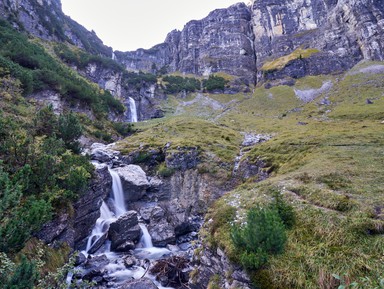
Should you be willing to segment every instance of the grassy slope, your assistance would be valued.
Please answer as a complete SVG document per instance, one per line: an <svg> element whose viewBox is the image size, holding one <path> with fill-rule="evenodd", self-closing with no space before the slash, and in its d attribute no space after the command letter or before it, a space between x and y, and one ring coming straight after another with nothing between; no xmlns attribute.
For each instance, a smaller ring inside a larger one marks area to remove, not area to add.
<svg viewBox="0 0 384 289"><path fill-rule="evenodd" d="M176 112L181 115L141 124L142 133L128 139L124 146L130 149L146 146L164 146L166 142L171 142L173 146L199 146L208 156L211 152L220 156L223 161L228 161L238 153L241 137L237 132L242 131L273 134L275 138L252 149L245 155L251 159L264 158L275 169L270 178L260 183L249 182L228 193L210 211L207 217L215 219L208 231L207 240L225 249L231 258L236 259L236 254L229 238L229 224L232 220L234 206L238 217L255 204L263 204L269 201L268 188L278 187L288 201L292 203L297 213L297 224L289 233L289 240L284 254L272 258L267 266L257 273L251 273L266 288L333 288L337 283L331 274L346 274L348 280L358 280L366 276L377 281L384 270L383 258L384 254L384 179L383 175L384 159L384 124L380 123L384 120L384 74L358 74L352 75L309 77L299 80L294 88L302 89L320 88L324 80L332 80L333 88L306 105L296 98L293 87L279 86L271 89L257 88L252 95L206 95L205 97L219 102L223 105L214 109L193 100L195 96L183 100L170 99L166 105L169 113ZM326 95L332 103L327 106L317 104ZM366 63L354 68L355 71L375 63ZM373 282L367 282L366 288L373 288ZM372 100L374 104L366 104L367 97ZM226 136L230 136L230 141L225 140Z"/></svg>

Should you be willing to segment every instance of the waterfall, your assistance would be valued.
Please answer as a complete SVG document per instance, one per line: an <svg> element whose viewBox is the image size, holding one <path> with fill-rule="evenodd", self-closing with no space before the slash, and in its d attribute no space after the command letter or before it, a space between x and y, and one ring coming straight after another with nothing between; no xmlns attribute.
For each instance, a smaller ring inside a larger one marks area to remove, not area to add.
<svg viewBox="0 0 384 289"><path fill-rule="evenodd" d="M100 210L101 213L99 218L98 218L94 227L91 234L88 239L86 248L85 252L88 252L97 241L106 233L109 228L109 224L115 220L117 220L116 219L113 214L109 209L106 203L103 200Z"/></svg>
<svg viewBox="0 0 384 289"><path fill-rule="evenodd" d="M130 110L131 116L131 122L133 123L138 121L137 117L137 113L135 101L133 98L129 97Z"/></svg>
<svg viewBox="0 0 384 289"><path fill-rule="evenodd" d="M120 216L126 212L124 194L121 183L120 176L114 171L110 169L109 168L109 172L112 178L112 185L113 199L116 218Z"/></svg>
<svg viewBox="0 0 384 289"><path fill-rule="evenodd" d="M140 228L141 228L142 232L143 233L140 241L144 246L144 248L153 248L152 239L148 231L147 227L143 224L139 224Z"/></svg>
<svg viewBox="0 0 384 289"><path fill-rule="evenodd" d="M86 248L85 252L87 253L92 247L95 244L100 240L108 230L111 223L126 212L124 194L122 187L121 181L119 176L114 170L108 169L110 174L112 178L112 188L113 198L112 198L114 209L113 213L108 206L103 200L100 210L100 216L97 220L91 234L88 239Z"/></svg>
<svg viewBox="0 0 384 289"><path fill-rule="evenodd" d="M112 52L112 60L116 60L115 61L117 60L116 56L114 52Z"/></svg>

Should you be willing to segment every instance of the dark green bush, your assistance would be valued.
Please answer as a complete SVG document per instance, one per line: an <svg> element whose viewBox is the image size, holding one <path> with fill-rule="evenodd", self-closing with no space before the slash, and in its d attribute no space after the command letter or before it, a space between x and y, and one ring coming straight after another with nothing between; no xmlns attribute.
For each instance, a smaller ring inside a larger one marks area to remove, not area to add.
<svg viewBox="0 0 384 289"><path fill-rule="evenodd" d="M270 254L277 254L283 252L287 238L284 225L276 209L268 208L261 208L257 207L249 210L246 222L243 226L235 225L232 227L231 236L233 242L235 246L240 253L240 260L243 266L248 269L252 269L256 270L266 263Z"/></svg>
<svg viewBox="0 0 384 289"><path fill-rule="evenodd" d="M34 288L34 284L38 278L38 274L37 270L36 265L33 261L29 261L25 256L22 256L21 263L16 267L14 271L5 272L8 274L1 274L0 278L2 286L2 288L7 289L30 289Z"/></svg>
<svg viewBox="0 0 384 289"><path fill-rule="evenodd" d="M195 91L200 89L201 87L201 81L195 78L176 76L166 76L162 78L164 79L162 80L166 82L165 91L167 93L178 93L183 91L190 92L195 92Z"/></svg>
<svg viewBox="0 0 384 289"><path fill-rule="evenodd" d="M288 229L292 228L296 222L296 216L293 207L285 202L282 195L277 189L273 189L272 192L273 200L270 206L271 209L275 209L279 215L285 226Z"/></svg>
<svg viewBox="0 0 384 289"><path fill-rule="evenodd" d="M203 88L208 91L211 92L217 90L221 90L222 92L225 88L225 85L229 82L222 77L213 75L210 75L208 79L207 80L203 80Z"/></svg>

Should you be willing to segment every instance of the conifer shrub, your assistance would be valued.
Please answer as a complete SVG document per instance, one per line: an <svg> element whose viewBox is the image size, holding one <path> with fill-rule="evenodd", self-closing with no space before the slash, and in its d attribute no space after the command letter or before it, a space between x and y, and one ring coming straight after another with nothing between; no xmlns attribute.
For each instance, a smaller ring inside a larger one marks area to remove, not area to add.
<svg viewBox="0 0 384 289"><path fill-rule="evenodd" d="M206 91L211 92L216 90L220 90L223 91L225 87L225 85L229 82L224 78L219 76L211 75L210 74L209 78L203 81L203 87Z"/></svg>
<svg viewBox="0 0 384 289"><path fill-rule="evenodd" d="M277 210L272 207L263 208L255 207L248 211L246 222L243 226L235 225L232 227L231 236L233 242L240 255L240 261L244 268L253 270L257 270L268 261L268 256L272 254L278 254L283 252L287 238L285 230L285 226Z"/></svg>

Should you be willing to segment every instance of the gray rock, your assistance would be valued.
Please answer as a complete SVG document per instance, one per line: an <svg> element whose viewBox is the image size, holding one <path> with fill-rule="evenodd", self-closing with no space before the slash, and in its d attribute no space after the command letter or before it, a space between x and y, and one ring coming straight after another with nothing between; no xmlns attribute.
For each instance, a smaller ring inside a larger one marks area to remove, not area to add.
<svg viewBox="0 0 384 289"><path fill-rule="evenodd" d="M166 220L163 220L157 223L152 223L148 226L148 230L152 238L153 245L159 247L165 247L168 243L174 244L176 240L174 229Z"/></svg>
<svg viewBox="0 0 384 289"><path fill-rule="evenodd" d="M117 172L121 179L124 192L126 201L135 201L139 200L143 197L146 192L147 188L149 187L149 183L145 172L141 168L140 166L134 165L130 165L126 166L113 169Z"/></svg>
<svg viewBox="0 0 384 289"><path fill-rule="evenodd" d="M109 238L111 241L111 250L126 251L132 249L132 246L139 241L141 234L141 230L138 224L138 219L136 211L129 211L121 216L118 220L111 224L108 232Z"/></svg>
<svg viewBox="0 0 384 289"><path fill-rule="evenodd" d="M158 289L158 287L150 280L146 278L140 278L142 279L135 280L131 280L126 282L117 289Z"/></svg>
<svg viewBox="0 0 384 289"><path fill-rule="evenodd" d="M91 159L94 160L98 161L102 163L107 163L109 162L116 157L120 155L120 152L115 150L111 149L110 145L106 145L99 143L93 143L90 149L91 151Z"/></svg>

